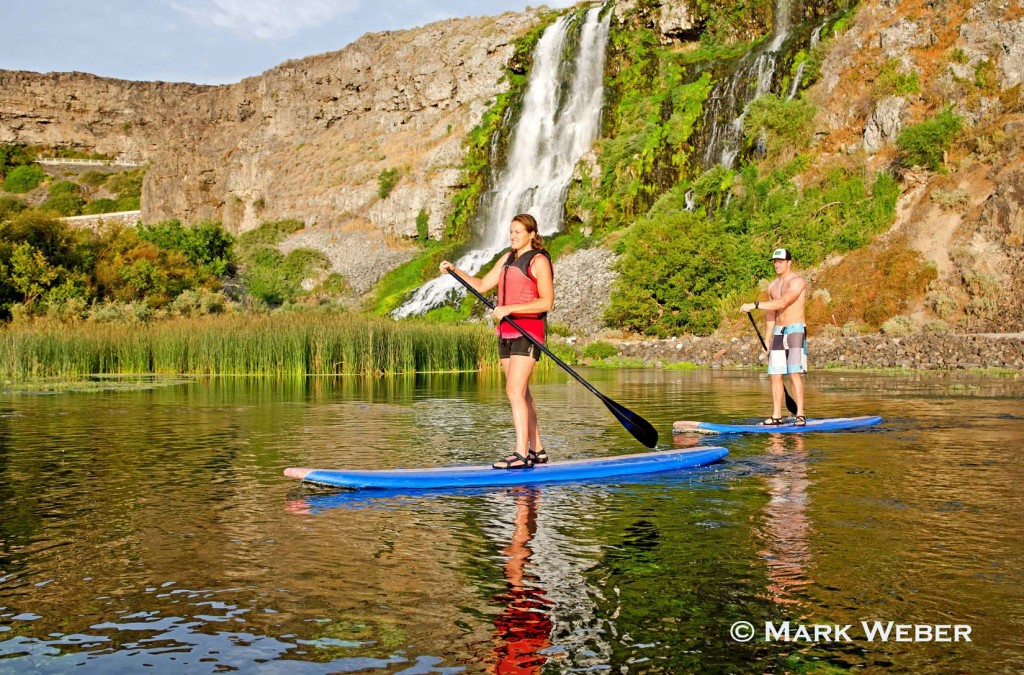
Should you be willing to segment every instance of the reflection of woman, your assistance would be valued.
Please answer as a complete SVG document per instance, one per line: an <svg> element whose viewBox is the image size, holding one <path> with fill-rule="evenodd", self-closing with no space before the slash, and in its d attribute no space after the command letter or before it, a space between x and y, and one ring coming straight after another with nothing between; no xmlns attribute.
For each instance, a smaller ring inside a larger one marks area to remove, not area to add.
<svg viewBox="0 0 1024 675"><path fill-rule="evenodd" d="M485 293L498 286L498 301L492 315L498 321L499 359L506 378L506 392L509 399L516 436L515 450L508 457L493 464L494 468L505 469L529 468L536 463L545 463L548 459L541 440L534 403L527 384L541 353L531 341L502 319L510 317L541 344L545 341L546 313L552 308L554 299L552 264L539 235L536 220L527 213L513 217L510 226L511 251L481 279L466 274L446 260L439 265L442 273L453 272L479 292Z"/></svg>
<svg viewBox="0 0 1024 675"><path fill-rule="evenodd" d="M548 613L549 602L544 598L544 591L536 587L537 577L528 570L532 553L529 543L536 532L538 492L531 490L516 497L517 504L512 542L503 552L509 556L504 568L507 591L496 598L506 605L503 610L495 619L497 643L494 649L496 660L490 672L501 674L510 673L539 673L547 658L539 652L550 645L552 622Z"/></svg>
<svg viewBox="0 0 1024 675"><path fill-rule="evenodd" d="M806 471L806 456L803 437L799 434L774 434L770 437L769 458L777 472L767 477L770 499L765 508L765 530L767 547L761 554L766 562L772 600L780 604L794 604L799 602L791 595L811 582L805 575L810 556L808 542L810 525L807 510L809 480ZM784 436L791 440L793 446L790 451L785 445Z"/></svg>

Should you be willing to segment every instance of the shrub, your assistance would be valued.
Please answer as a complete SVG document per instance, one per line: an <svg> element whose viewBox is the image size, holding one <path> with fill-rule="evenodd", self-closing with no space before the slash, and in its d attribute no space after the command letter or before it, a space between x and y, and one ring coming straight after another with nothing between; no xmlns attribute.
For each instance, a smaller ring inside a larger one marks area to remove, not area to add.
<svg viewBox="0 0 1024 675"><path fill-rule="evenodd" d="M82 209L82 213L88 215L111 213L119 211L118 205L117 201L107 198L100 198L86 203Z"/></svg>
<svg viewBox="0 0 1024 675"><path fill-rule="evenodd" d="M934 334L945 334L949 332L949 327L946 321L939 319L933 319L926 322L922 327L924 332Z"/></svg>
<svg viewBox="0 0 1024 675"><path fill-rule="evenodd" d="M997 279L991 275L983 272L971 272L966 275L964 280L969 293L973 296L990 298L998 296L1000 289L1000 285Z"/></svg>
<svg viewBox="0 0 1024 675"><path fill-rule="evenodd" d="M37 187L46 177L45 173L38 165L21 165L14 168L7 174L3 182L3 190L7 192L16 193L26 193Z"/></svg>
<svg viewBox="0 0 1024 675"><path fill-rule="evenodd" d="M808 146L814 134L814 120L817 110L814 105L802 98L784 99L772 94L765 94L752 101L743 120L743 130L748 144L753 146L763 139L768 157L791 156Z"/></svg>
<svg viewBox="0 0 1024 675"><path fill-rule="evenodd" d="M191 227L184 227L176 219L150 225L140 225L137 230L140 239L154 243L164 249L181 251L190 262L215 276L234 274L235 266L234 238L218 222L202 221Z"/></svg>
<svg viewBox="0 0 1024 675"><path fill-rule="evenodd" d="M929 291L926 296L926 302L939 319L948 319L958 310L958 303L943 291Z"/></svg>
<svg viewBox="0 0 1024 675"><path fill-rule="evenodd" d="M25 210L27 207L25 203L19 199L11 196L0 196L0 221L3 221Z"/></svg>
<svg viewBox="0 0 1024 675"><path fill-rule="evenodd" d="M903 65L901 60L893 58L884 64L874 83L873 93L876 98L882 98L886 96L905 96L920 93L920 84L917 72L913 71L908 73L903 71Z"/></svg>
<svg viewBox="0 0 1024 675"><path fill-rule="evenodd" d="M843 337L853 337L862 333L862 327L857 321L848 321L842 325L840 330Z"/></svg>
<svg viewBox="0 0 1024 675"><path fill-rule="evenodd" d="M935 172L942 166L944 155L961 129L962 119L952 112L952 108L946 108L931 119L904 128L897 137L896 145L902 153L900 161L904 167L923 166Z"/></svg>
<svg viewBox="0 0 1024 675"><path fill-rule="evenodd" d="M883 334L896 337L908 335L914 333L914 324L911 318L907 316L896 316L885 321L882 325L880 330Z"/></svg>
<svg viewBox="0 0 1024 675"><path fill-rule="evenodd" d="M68 181L58 181L50 185L48 189L49 198L42 203L42 208L56 211L64 216L73 216L81 213L84 201L80 193L80 187L75 183Z"/></svg>
<svg viewBox="0 0 1024 675"><path fill-rule="evenodd" d="M618 355L618 349L614 346L606 342L600 341L594 341L584 347L582 351L583 358L599 360L610 358Z"/></svg>
<svg viewBox="0 0 1024 675"><path fill-rule="evenodd" d="M429 237L429 217L425 209L421 209L417 215L416 222L417 237L420 243L426 243Z"/></svg>
<svg viewBox="0 0 1024 675"><path fill-rule="evenodd" d="M227 304L227 298L221 293L201 288L185 290L174 299L170 306L170 312L182 316L202 316L221 313Z"/></svg>
<svg viewBox="0 0 1024 675"><path fill-rule="evenodd" d="M143 168L133 170L124 172L110 173L105 183L106 188L112 191L120 198L129 199L133 198L138 199L141 195L141 190L146 170Z"/></svg>
<svg viewBox="0 0 1024 675"><path fill-rule="evenodd" d="M91 187L98 187L104 184L108 179L109 173L92 170L83 173L79 178L80 182Z"/></svg>
<svg viewBox="0 0 1024 675"><path fill-rule="evenodd" d="M979 296L971 299L968 303L965 309L968 314L974 317L987 320L995 318L998 310L998 307L995 301L985 296Z"/></svg>
<svg viewBox="0 0 1024 675"><path fill-rule="evenodd" d="M945 209L961 212L965 210L970 204L970 193L966 190L961 188L957 188L949 190L944 190L940 188L934 190L931 194L931 200L935 202Z"/></svg>
<svg viewBox="0 0 1024 675"><path fill-rule="evenodd" d="M617 264L620 273L605 318L610 324L641 332L666 336L684 333L709 334L717 328L721 317L717 300L731 291L748 289L753 281L754 263L749 245L728 233L718 220L709 222L694 213L684 212L669 214L656 213L633 227L622 243L622 255Z"/></svg>
<svg viewBox="0 0 1024 675"><path fill-rule="evenodd" d="M387 199L393 189L400 179L401 171L399 168L383 169L378 177L378 195L380 199Z"/></svg>

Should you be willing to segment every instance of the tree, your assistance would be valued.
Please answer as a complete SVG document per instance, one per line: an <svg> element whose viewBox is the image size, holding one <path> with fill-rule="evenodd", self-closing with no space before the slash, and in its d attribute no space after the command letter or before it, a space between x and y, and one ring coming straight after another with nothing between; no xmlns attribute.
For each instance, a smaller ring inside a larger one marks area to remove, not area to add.
<svg viewBox="0 0 1024 675"><path fill-rule="evenodd" d="M12 286L23 295L23 301L25 305L31 305L40 295L46 291L58 275L59 270L51 265L41 251L35 248L29 242L22 242L14 246L11 254L9 276Z"/></svg>

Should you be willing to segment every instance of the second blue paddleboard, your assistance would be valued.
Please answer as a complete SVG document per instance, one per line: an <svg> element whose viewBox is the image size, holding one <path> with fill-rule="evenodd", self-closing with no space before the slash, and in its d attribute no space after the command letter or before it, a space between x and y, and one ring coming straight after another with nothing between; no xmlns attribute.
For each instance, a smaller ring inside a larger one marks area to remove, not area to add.
<svg viewBox="0 0 1024 675"><path fill-rule="evenodd" d="M741 424L719 424L706 422L686 421L678 421L673 424L673 433L721 434L730 433L784 433L838 431L870 426L878 424L883 420L878 416L862 416L858 417L814 419L807 419L806 425L798 426L791 422L781 425Z"/></svg>

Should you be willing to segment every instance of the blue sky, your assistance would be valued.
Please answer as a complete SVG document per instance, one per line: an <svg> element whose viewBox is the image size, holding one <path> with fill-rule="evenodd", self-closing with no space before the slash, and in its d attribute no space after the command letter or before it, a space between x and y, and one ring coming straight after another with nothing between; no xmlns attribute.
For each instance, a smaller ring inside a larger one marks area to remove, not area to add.
<svg viewBox="0 0 1024 675"><path fill-rule="evenodd" d="M0 70L79 71L123 79L177 81L211 84L229 83L258 74L286 60L340 49L365 33L416 27L444 18L501 14L505 11L520 11L529 6L567 7L577 0L547 0L543 3L526 0L99 0L87 3L81 0L0 0Z"/></svg>

